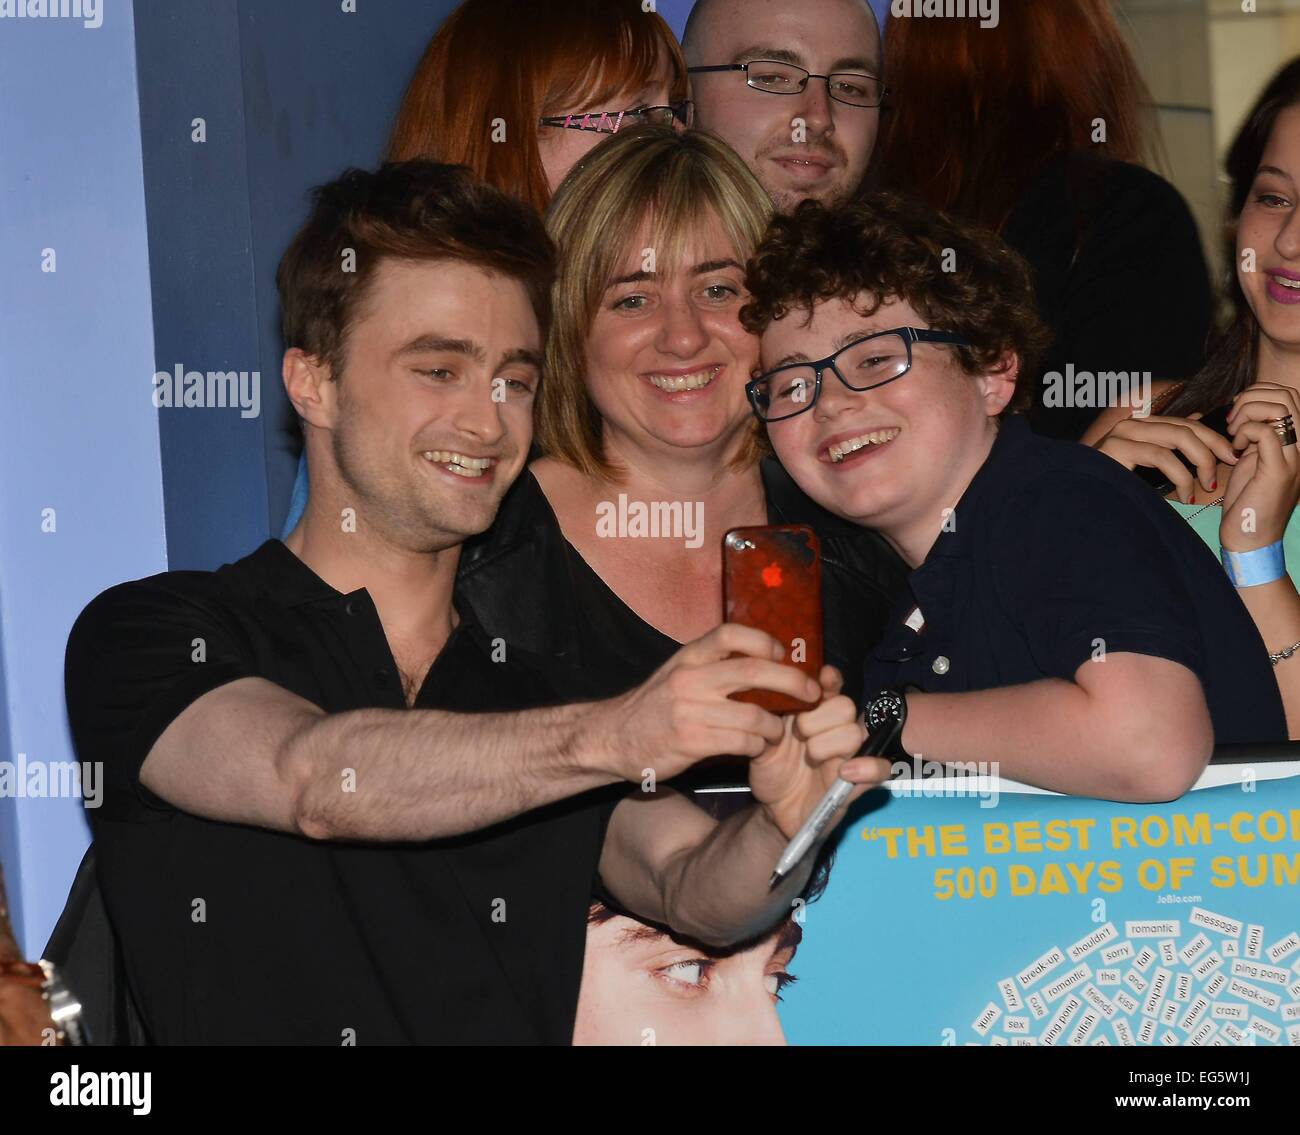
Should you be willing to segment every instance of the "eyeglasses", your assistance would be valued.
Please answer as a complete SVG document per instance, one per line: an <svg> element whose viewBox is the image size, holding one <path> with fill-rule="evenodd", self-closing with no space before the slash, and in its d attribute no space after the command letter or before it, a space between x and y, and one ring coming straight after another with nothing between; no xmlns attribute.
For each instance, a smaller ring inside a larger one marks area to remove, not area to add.
<svg viewBox="0 0 1300 1135"><path fill-rule="evenodd" d="M828 369L850 390L863 392L897 380L905 375L912 367L912 346L915 342L970 346L969 341L953 333L907 327L875 333L848 344L834 354L818 361L786 365L762 375L747 384L746 391L755 415L763 422L781 421L810 409L820 397L823 372Z"/></svg>
<svg viewBox="0 0 1300 1135"><path fill-rule="evenodd" d="M830 98L848 105L860 107L878 107L888 91L880 78L864 73L838 72L827 75L819 75L792 64L769 60L758 60L740 64L688 67L688 74L739 71L746 73L748 86L763 92L781 95L793 95L803 92L811 78L826 79Z"/></svg>
<svg viewBox="0 0 1300 1135"><path fill-rule="evenodd" d="M670 125L675 122L689 128L693 120L694 103L688 99L669 105L646 106L620 111L591 112L580 115L549 116L538 119L541 125L609 134L615 134L622 128L643 125Z"/></svg>

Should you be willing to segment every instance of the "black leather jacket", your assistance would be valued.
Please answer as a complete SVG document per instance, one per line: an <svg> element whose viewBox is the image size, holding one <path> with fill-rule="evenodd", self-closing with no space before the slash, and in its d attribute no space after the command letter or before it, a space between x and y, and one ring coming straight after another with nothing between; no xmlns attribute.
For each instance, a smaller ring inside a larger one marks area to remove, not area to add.
<svg viewBox="0 0 1300 1135"><path fill-rule="evenodd" d="M535 479L525 473L507 493L492 529L463 546L457 589L458 601L468 602L487 632L552 662L583 671L596 664L584 655L580 633L585 612L579 609L579 589L573 577L573 557ZM779 462L769 456L761 466L770 524L808 524L820 537L822 551L825 658L845 675L845 692L857 697L867 650L879 639L892 601L900 592L909 574L906 565L878 534L842 520L820 508L799 490ZM613 695L618 689L600 689L598 674L589 696ZM654 669L648 666L638 681Z"/></svg>

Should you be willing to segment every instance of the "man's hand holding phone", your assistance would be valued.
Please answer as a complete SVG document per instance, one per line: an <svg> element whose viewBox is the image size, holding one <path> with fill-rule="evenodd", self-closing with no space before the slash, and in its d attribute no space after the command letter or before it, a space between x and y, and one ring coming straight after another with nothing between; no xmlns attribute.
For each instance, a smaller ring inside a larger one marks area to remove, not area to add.
<svg viewBox="0 0 1300 1135"><path fill-rule="evenodd" d="M781 643L763 631L734 624L724 624L682 648L643 683L616 699L594 704L588 736L592 750L606 758L597 762L628 782L641 782L650 768L658 781L666 781L706 758L725 754L758 758L784 742L789 721L753 703L733 700L731 694L752 689L766 690L805 702L818 702L824 693L818 683L794 666L782 662L786 652Z"/></svg>

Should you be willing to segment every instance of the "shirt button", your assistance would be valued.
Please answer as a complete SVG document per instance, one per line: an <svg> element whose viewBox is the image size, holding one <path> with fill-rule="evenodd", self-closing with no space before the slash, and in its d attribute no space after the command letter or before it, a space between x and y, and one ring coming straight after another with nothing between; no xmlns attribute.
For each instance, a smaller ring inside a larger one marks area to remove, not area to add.
<svg viewBox="0 0 1300 1135"><path fill-rule="evenodd" d="M937 675L944 675L950 670L950 660L945 656L940 655L935 658L932 664L932 671Z"/></svg>
<svg viewBox="0 0 1300 1135"><path fill-rule="evenodd" d="M375 670L375 676L378 681L382 683L387 683L392 677L392 671L385 667Z"/></svg>
<svg viewBox="0 0 1300 1135"><path fill-rule="evenodd" d="M355 607L355 600L350 600L345 604L344 611L349 616L353 616L356 614Z"/></svg>

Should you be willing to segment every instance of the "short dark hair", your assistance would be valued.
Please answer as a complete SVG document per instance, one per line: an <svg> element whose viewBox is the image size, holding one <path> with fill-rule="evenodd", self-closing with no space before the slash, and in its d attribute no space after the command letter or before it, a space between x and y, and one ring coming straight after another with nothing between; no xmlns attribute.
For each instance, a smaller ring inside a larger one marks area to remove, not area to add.
<svg viewBox="0 0 1300 1135"><path fill-rule="evenodd" d="M555 270L554 248L539 217L531 208L476 179L467 168L418 159L384 164L376 172L352 168L333 181L313 189L311 215L293 239L279 264L276 279L280 300L284 349L297 348L329 365L334 378L341 373L349 331L379 264L386 258L410 261L458 260L515 279L524 285L544 337L550 326L550 290ZM344 264L349 251L354 263Z"/></svg>
<svg viewBox="0 0 1300 1135"><path fill-rule="evenodd" d="M964 371L974 375L988 372L1006 351L1013 351L1022 362L1016 393L1007 411L1024 408L1037 384L1037 370L1051 337L1037 311L1029 266L995 234L891 193L874 193L829 210L814 200L805 201L790 215L776 217L747 267L746 284L752 297L739 313L743 327L757 335L792 309L811 311L815 302L868 295L873 299L861 314L870 316L885 300L900 299L911 305L932 327L961 334L972 346L952 348Z"/></svg>

